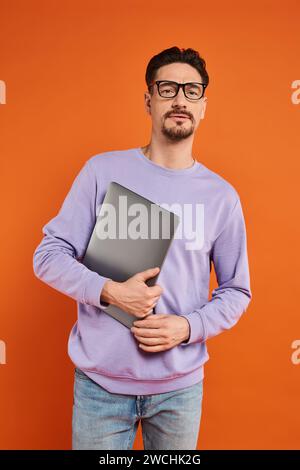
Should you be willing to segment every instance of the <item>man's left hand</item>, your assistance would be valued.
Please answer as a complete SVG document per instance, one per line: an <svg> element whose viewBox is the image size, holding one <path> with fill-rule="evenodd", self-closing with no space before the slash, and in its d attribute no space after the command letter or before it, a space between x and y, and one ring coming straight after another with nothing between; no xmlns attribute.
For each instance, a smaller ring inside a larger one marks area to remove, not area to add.
<svg viewBox="0 0 300 470"><path fill-rule="evenodd" d="M139 341L141 349L150 352L157 352L170 349L189 338L190 329L188 320L184 317L174 314L150 314L144 319L135 321L131 330L137 340Z"/></svg>

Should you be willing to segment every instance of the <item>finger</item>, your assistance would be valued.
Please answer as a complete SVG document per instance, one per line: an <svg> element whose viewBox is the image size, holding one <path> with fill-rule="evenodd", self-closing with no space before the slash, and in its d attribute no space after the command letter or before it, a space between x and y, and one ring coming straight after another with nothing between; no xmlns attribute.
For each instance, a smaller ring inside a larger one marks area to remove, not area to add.
<svg viewBox="0 0 300 470"><path fill-rule="evenodd" d="M150 308L152 309L147 312L148 313L143 314L139 314L139 316L136 315L137 319L136 321L142 321L147 317L153 313L153 308Z"/></svg>
<svg viewBox="0 0 300 470"><path fill-rule="evenodd" d="M167 346L163 345L153 346L145 345L140 343L138 347L146 352L153 353L168 350L166 349L170 349Z"/></svg>
<svg viewBox="0 0 300 470"><path fill-rule="evenodd" d="M153 267L155 268L150 268L144 271L138 273L138 277L144 281L145 281L149 278L151 278L155 276L160 270L160 268L158 267Z"/></svg>
<svg viewBox="0 0 300 470"><path fill-rule="evenodd" d="M143 319L147 317L152 314L153 314L153 308L150 309L152 310L150 310L141 317Z"/></svg>
<svg viewBox="0 0 300 470"><path fill-rule="evenodd" d="M159 296L162 295L163 291L162 287L160 285L156 284L153 286L148 286L148 289L151 294L155 296Z"/></svg>
<svg viewBox="0 0 300 470"><path fill-rule="evenodd" d="M157 304L157 300L156 302L155 299L151 306L151 309L143 316L145 317L151 314L154 314L154 309Z"/></svg>
<svg viewBox="0 0 300 470"><path fill-rule="evenodd" d="M148 314L154 314L154 309L157 303L158 302L153 302L152 307L151 305L151 309Z"/></svg>
<svg viewBox="0 0 300 470"><path fill-rule="evenodd" d="M137 327L152 328L161 328L162 326L162 321L163 321L170 316L167 314L161 314L157 313L152 315L146 315L150 317L148 318L143 318L134 320L133 325L133 326Z"/></svg>
<svg viewBox="0 0 300 470"><path fill-rule="evenodd" d="M164 338L165 336L160 329L146 328L141 328L141 327L137 329L136 330L134 326L132 332L135 336L137 336L145 338Z"/></svg>
<svg viewBox="0 0 300 470"><path fill-rule="evenodd" d="M158 337L155 338L151 337L143 337L139 335L135 335L136 339L142 344L151 346L160 345L166 344L166 340L164 338Z"/></svg>

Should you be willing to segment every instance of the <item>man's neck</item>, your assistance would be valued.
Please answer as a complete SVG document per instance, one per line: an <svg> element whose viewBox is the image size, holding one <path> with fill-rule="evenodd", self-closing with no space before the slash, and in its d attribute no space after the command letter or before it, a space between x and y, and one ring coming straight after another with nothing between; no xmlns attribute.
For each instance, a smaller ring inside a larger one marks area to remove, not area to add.
<svg viewBox="0 0 300 470"><path fill-rule="evenodd" d="M167 168L174 169L186 169L191 167L195 164L196 160L192 157L181 158L182 156L179 157L169 152L163 156L163 152L154 152L151 144L147 144L147 145L141 148L144 155L150 160L157 164Z"/></svg>

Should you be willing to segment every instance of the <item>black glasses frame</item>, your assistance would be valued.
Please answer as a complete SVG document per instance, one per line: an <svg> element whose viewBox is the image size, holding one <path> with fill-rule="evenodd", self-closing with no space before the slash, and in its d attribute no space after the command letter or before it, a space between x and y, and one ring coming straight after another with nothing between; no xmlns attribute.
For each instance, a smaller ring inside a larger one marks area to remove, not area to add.
<svg viewBox="0 0 300 470"><path fill-rule="evenodd" d="M199 82L193 82L179 83L174 81L166 80L157 80L149 85L148 89L149 89L150 92L150 88L154 86L156 83L159 95L165 99L171 99L175 97L178 93L180 88L182 88L185 96L187 99L195 101L196 100L200 100L204 95L205 89L207 86L207 84ZM198 84L202 85L203 89L202 95L198 98L192 98L186 95L185 90L185 86L191 84ZM177 91L174 96L170 97L166 97L161 95L160 92L160 86L159 88L160 83L172 83L177 85Z"/></svg>

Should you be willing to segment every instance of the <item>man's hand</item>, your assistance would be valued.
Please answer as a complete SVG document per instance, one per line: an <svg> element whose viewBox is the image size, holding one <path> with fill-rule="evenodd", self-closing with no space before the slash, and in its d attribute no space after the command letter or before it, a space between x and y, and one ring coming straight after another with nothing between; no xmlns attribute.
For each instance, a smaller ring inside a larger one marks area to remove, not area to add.
<svg viewBox="0 0 300 470"><path fill-rule="evenodd" d="M159 267L155 267L136 274L123 282L117 282L110 280L106 282L102 290L101 301L115 305L129 314L142 319L151 314L159 299L163 291L163 289L157 284L149 287L146 283L146 280L157 275L160 269Z"/></svg>
<svg viewBox="0 0 300 470"><path fill-rule="evenodd" d="M190 330L188 319L179 315L171 314L150 314L144 319L134 321L134 325L131 330L135 337L139 341L139 345L144 351L151 352L157 352L170 349L189 338Z"/></svg>

